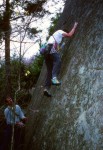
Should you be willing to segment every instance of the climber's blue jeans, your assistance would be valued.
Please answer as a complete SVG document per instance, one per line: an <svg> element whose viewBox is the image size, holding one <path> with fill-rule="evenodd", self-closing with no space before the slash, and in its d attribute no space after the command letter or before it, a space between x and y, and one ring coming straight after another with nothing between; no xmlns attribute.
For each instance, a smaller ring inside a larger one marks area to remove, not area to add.
<svg viewBox="0 0 103 150"><path fill-rule="evenodd" d="M51 53L53 54L49 54L45 56L45 61L47 69L47 74L45 82L45 87L48 88L51 86L51 80L53 77L57 77L59 75L61 67L61 57L59 53Z"/></svg>

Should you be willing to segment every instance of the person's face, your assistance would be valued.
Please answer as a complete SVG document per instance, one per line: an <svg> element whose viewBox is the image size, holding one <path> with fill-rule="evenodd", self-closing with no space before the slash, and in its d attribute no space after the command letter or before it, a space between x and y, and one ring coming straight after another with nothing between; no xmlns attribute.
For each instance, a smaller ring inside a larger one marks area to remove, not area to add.
<svg viewBox="0 0 103 150"><path fill-rule="evenodd" d="M10 107L13 103L13 102L11 98L9 97L7 99L6 97L6 102Z"/></svg>

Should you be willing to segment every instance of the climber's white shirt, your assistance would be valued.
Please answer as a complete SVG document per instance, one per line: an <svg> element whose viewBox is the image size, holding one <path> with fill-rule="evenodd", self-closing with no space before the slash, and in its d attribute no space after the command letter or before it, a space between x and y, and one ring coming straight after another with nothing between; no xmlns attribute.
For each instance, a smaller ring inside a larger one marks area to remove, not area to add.
<svg viewBox="0 0 103 150"><path fill-rule="evenodd" d="M50 37L47 43L48 44L54 44L56 41L59 45L62 41L63 35L63 33L66 33L62 30L58 30L51 36Z"/></svg>

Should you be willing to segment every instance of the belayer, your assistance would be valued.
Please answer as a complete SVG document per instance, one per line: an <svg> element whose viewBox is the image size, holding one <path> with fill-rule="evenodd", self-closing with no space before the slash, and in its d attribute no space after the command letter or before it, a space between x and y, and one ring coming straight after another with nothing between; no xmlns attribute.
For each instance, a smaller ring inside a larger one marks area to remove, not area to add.
<svg viewBox="0 0 103 150"><path fill-rule="evenodd" d="M23 132L25 132L24 128L25 130L24 126L25 128L25 123L27 120L27 118L25 117L23 112L20 106L18 105L14 105L14 103L11 97L7 96L5 99L5 101L7 105L7 106L4 111L4 113L6 121L6 126L4 132L4 134L2 140L3 140L2 144L0 148L0 150L7 150L12 149L13 146L13 150L19 150L23 149L24 143L24 137L25 133ZM13 125L14 127L14 135L13 142L12 144L13 129Z"/></svg>
<svg viewBox="0 0 103 150"><path fill-rule="evenodd" d="M65 37L72 37L72 36L75 32L76 28L78 24L79 23L75 22L73 27L70 32L66 32L66 29L62 30L58 30L51 36L50 37L47 42L47 47L49 50L49 54L44 55L44 57L47 69L47 74L45 82L44 95L48 97L51 97L52 96L49 91L49 90L52 84L53 85L60 85L61 83L57 78L57 77L59 74L61 66L61 58L59 50L58 50L64 36Z"/></svg>

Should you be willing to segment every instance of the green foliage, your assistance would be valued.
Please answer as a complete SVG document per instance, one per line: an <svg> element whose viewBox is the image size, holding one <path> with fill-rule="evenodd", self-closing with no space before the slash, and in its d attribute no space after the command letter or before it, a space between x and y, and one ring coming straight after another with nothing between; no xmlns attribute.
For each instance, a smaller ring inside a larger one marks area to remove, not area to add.
<svg viewBox="0 0 103 150"><path fill-rule="evenodd" d="M12 60L11 63L11 72L12 86L12 92L14 96L15 91L18 89L19 81L19 75L21 78L22 79L22 76L24 76L25 66L25 65L22 61L20 64L19 58L16 58ZM22 80L21 81L20 79L21 85L22 88Z"/></svg>
<svg viewBox="0 0 103 150"><path fill-rule="evenodd" d="M5 87L4 89L5 85L5 68L4 64L1 64L0 71L0 103L4 102L3 101L3 97L5 96Z"/></svg>
<svg viewBox="0 0 103 150"><path fill-rule="evenodd" d="M28 65L27 62L23 61L20 64L19 58L13 58L11 61L11 73L12 89L12 96L14 97L15 92L18 88L18 86L19 82L20 82L21 88L21 89L18 96L19 101L20 101L24 98L26 101L27 103L27 100L31 98L29 93L27 92L33 87L35 87L35 85L38 79L39 75L40 74L43 63L44 57L40 55L36 55L33 61L32 59L31 61ZM5 64L2 64L0 70L0 102L3 102L3 97L5 97L5 88L4 90L5 84ZM19 74L20 76L20 80L19 79Z"/></svg>
<svg viewBox="0 0 103 150"><path fill-rule="evenodd" d="M34 86L35 86L36 83L40 73L43 63L43 56L39 55L37 55L34 59L29 65L24 62L21 63L17 60L19 59L13 60L12 59L11 67L12 65L11 69L12 67L12 79L13 89L18 89L18 86L17 79L19 79L19 72L21 77L20 83L21 81L21 89L25 89L28 90Z"/></svg>
<svg viewBox="0 0 103 150"><path fill-rule="evenodd" d="M37 28L28 28L28 32L27 30L29 37L30 38L36 37L34 36L39 32L41 32L41 30L37 30Z"/></svg>
<svg viewBox="0 0 103 150"><path fill-rule="evenodd" d="M44 56L38 55L37 55L33 62L27 67L26 67L24 80L25 84L25 89L29 89L35 86L36 83L38 79L39 75L40 74L43 63L44 58L42 57Z"/></svg>
<svg viewBox="0 0 103 150"><path fill-rule="evenodd" d="M43 7L42 9L42 5L47 1L45 0L41 0L43 1L36 1L36 3L31 2L27 1L29 2L26 1L26 3L25 1L26 7L24 8L25 10L26 11L30 14L29 15L36 12L36 13L42 11Z"/></svg>
<svg viewBox="0 0 103 150"><path fill-rule="evenodd" d="M16 96L16 102L20 105L21 105L23 109L24 106L24 108L28 106L28 105L31 100L31 94L29 93L30 92L24 89L23 89L21 90L20 90Z"/></svg>

